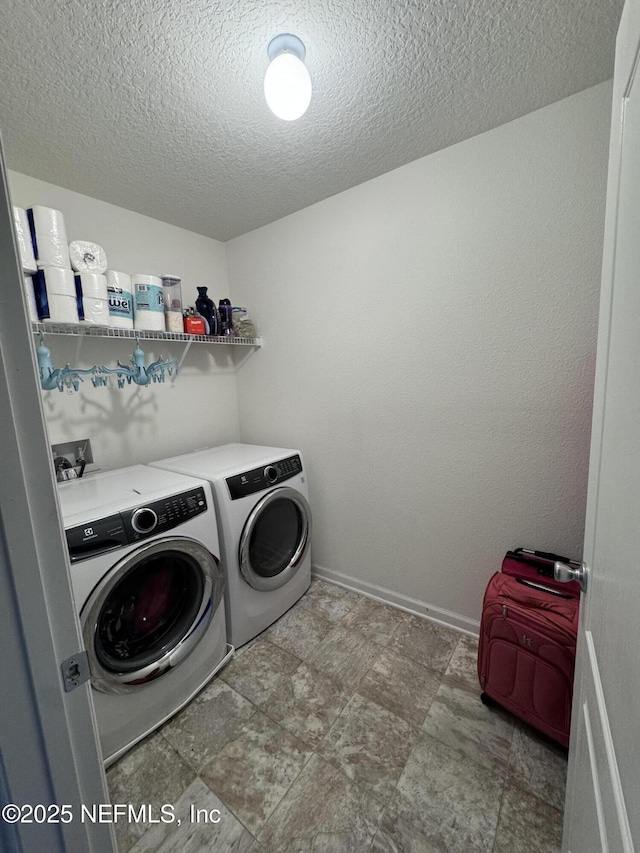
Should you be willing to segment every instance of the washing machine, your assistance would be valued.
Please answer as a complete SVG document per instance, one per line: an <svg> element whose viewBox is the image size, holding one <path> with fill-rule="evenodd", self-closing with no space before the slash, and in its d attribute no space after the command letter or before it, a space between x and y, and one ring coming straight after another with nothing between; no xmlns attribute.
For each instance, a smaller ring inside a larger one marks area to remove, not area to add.
<svg viewBox="0 0 640 853"><path fill-rule="evenodd" d="M236 647L242 646L269 626L290 608L308 589L311 579L311 556L310 552L311 512L308 500L308 485L301 454L297 450L242 444L228 444L154 462L154 466L206 479L212 484L221 543L222 561L226 576L225 601L227 610L228 642Z"/></svg>
<svg viewBox="0 0 640 853"><path fill-rule="evenodd" d="M72 587L88 658L99 737L106 766L188 703L228 660L233 652L226 642L224 583L213 497L209 482L141 465L58 484L58 493L69 553Z"/></svg>

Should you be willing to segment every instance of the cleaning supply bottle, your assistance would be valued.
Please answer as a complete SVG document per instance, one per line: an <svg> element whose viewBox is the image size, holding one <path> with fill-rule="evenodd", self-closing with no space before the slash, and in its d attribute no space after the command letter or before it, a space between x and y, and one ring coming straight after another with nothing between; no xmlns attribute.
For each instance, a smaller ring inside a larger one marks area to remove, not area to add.
<svg viewBox="0 0 640 853"><path fill-rule="evenodd" d="M207 295L207 287L197 287L198 293L198 297L196 301L196 307L199 313L204 320L206 329L205 334L212 335L219 335L218 319L215 304Z"/></svg>
<svg viewBox="0 0 640 853"><path fill-rule="evenodd" d="M221 299L219 303L220 321L220 334L226 336L233 336L234 334L232 323L232 307L229 299Z"/></svg>

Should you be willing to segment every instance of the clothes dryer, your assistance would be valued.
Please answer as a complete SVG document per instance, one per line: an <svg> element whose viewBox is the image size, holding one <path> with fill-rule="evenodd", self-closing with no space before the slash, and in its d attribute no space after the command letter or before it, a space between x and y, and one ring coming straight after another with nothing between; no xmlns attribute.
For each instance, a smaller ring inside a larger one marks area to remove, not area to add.
<svg viewBox="0 0 640 853"><path fill-rule="evenodd" d="M226 574L227 640L236 647L242 646L269 626L291 607L308 589L311 579L311 556L310 552L311 512L308 500L308 485L301 454L297 450L242 444L229 444L154 462L153 466L207 479L212 484L221 543L222 563Z"/></svg>
<svg viewBox="0 0 640 853"><path fill-rule="evenodd" d="M58 485L58 493L69 551L72 587L90 667L93 698L104 761L108 765L188 703L230 658L233 650L227 646L224 595L224 574L220 567L220 549L211 487L204 481L141 465L92 475Z"/></svg>

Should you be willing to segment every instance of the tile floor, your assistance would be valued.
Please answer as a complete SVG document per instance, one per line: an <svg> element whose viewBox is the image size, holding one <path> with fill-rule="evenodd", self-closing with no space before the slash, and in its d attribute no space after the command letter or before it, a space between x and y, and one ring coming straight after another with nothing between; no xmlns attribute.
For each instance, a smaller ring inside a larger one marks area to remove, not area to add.
<svg viewBox="0 0 640 853"><path fill-rule="evenodd" d="M235 658L186 709L137 746L107 772L112 802L151 805L172 804L181 823L146 825L120 822L116 826L120 853L220 851L232 853L532 853L560 851L566 763L565 753L499 709L487 709L480 701L475 666L477 643L473 639L326 582L315 580L304 598L268 630L238 652ZM191 822L189 808L221 812L218 823Z"/></svg>

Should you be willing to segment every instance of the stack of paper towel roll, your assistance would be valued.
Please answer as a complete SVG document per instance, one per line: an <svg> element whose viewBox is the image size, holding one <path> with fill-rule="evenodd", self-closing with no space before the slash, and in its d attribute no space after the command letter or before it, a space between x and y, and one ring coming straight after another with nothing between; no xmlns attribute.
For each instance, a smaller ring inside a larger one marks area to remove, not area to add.
<svg viewBox="0 0 640 853"><path fill-rule="evenodd" d="M162 281L160 277L143 274L134 274L131 278L133 289L134 327L138 330L158 331L165 332L165 320Z"/></svg>
<svg viewBox="0 0 640 853"><path fill-rule="evenodd" d="M23 275L23 280L28 303L29 316L32 321L38 321L38 316L32 277L36 272L37 268L26 211L25 209L14 206L13 213L14 225Z"/></svg>
<svg viewBox="0 0 640 853"><path fill-rule="evenodd" d="M92 272L82 272L75 275L75 285L80 319L87 323L102 326L110 326L108 293L107 286L107 279L104 274Z"/></svg>
<svg viewBox="0 0 640 853"><path fill-rule="evenodd" d="M57 210L43 206L33 206L26 211L31 241L38 270L33 280L39 319L56 323L79 323L75 284L70 262L66 230L63 214Z"/></svg>
<svg viewBox="0 0 640 853"><path fill-rule="evenodd" d="M39 317L45 322L66 323L75 324L79 322L76 298L76 291L73 273L70 269L66 269L59 267L42 267L35 275L33 279L38 313Z"/></svg>

